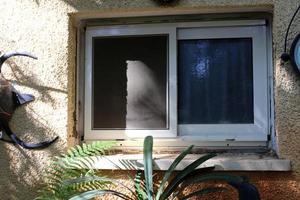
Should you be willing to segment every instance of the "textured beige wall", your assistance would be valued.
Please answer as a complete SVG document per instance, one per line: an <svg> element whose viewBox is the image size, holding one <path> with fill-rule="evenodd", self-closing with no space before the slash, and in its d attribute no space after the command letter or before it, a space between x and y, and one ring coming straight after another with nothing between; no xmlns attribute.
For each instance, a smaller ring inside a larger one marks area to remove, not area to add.
<svg viewBox="0 0 300 200"><path fill-rule="evenodd" d="M44 150L36 151L28 151L8 144L0 143L0 199L20 199L24 200L31 199L36 195L37 186L41 181L41 172L49 161L49 157L57 154L65 149L73 133L74 91L75 55L75 29L72 23L73 18L69 16L93 11L92 14L98 14L108 10L111 14L118 13L118 9L124 10L130 13L142 10L149 10L155 12L162 8L174 12L180 8L191 8L199 10L199 12L238 9L244 10L250 7L257 9L269 7L274 9L273 37L274 63L275 68L274 73L276 113L276 131L278 139L280 157L292 160L294 172L300 173L300 89L299 78L292 69L290 65L281 65L279 58L283 48L283 42L287 24L300 0L181 0L171 8L160 7L151 0L19 0L0 0L0 51L5 52L11 50L21 49L29 51L39 57L38 61L26 58L15 58L6 63L3 69L6 77L16 83L18 89L36 95L36 101L17 110L12 121L12 126L19 136L29 141L36 141L43 140L59 135L60 139L56 144ZM266 174L256 173L251 175L260 185L262 191L267 192L263 199L275 199L273 185L280 186L275 176L282 177L282 183L287 185L278 199L292 199L287 197L292 193L296 195L294 199L298 199L300 187L293 174ZM291 37L300 31L300 14L291 29ZM284 194L284 191L290 191L289 193Z"/></svg>

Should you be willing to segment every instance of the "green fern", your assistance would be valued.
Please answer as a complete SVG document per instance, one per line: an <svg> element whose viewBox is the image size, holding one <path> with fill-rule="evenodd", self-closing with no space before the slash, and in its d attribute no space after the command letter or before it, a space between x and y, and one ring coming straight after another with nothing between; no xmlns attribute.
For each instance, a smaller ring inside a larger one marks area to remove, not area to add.
<svg viewBox="0 0 300 200"><path fill-rule="evenodd" d="M52 161L46 171L45 186L40 192L39 190L40 196L34 200L63 200L68 198L75 194L92 190L101 189L110 182L108 181L91 179L87 179L90 177L93 177L100 174L92 168L99 155L104 155L115 143L111 141L98 141L91 144L84 144L81 146L77 146L73 147L67 151L67 153L60 156L56 156ZM79 178L87 178L85 180L80 182L76 181L71 184L66 184L66 182L78 179Z"/></svg>
<svg viewBox="0 0 300 200"><path fill-rule="evenodd" d="M145 191L145 187L144 183L142 179L142 172L140 171L138 171L135 176L133 180L134 182L134 187L136 196L138 200L143 200L147 199L147 195Z"/></svg>

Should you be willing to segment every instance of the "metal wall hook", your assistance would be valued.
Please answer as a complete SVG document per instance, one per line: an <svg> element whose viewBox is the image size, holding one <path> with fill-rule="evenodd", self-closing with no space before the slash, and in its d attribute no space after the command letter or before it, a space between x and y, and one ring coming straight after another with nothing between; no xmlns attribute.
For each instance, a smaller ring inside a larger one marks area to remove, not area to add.
<svg viewBox="0 0 300 200"><path fill-rule="evenodd" d="M18 138L16 134L11 130L9 126L9 122L11 119L13 113L17 107L32 101L34 100L34 96L29 94L21 94L13 87L12 83L7 80L2 76L0 76L0 86L4 86L0 91L0 108L3 110L0 113L0 140L5 142L12 143L19 145L27 149L39 149L47 147L56 141L59 138L57 137L49 141L46 141L34 144L25 142ZM32 58L37 60L37 57L27 52L13 51L12 52L8 52L4 54L0 57L0 75L1 73L1 68L4 62L11 57L16 56L24 56ZM10 140L2 138L4 133L10 138Z"/></svg>

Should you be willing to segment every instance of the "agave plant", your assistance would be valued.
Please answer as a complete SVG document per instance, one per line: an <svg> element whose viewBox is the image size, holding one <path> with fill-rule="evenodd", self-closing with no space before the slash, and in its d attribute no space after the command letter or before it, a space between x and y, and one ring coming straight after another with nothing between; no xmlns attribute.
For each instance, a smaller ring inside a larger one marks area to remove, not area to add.
<svg viewBox="0 0 300 200"><path fill-rule="evenodd" d="M222 174L213 172L214 167L197 168L203 163L217 154L208 154L196 160L174 176L175 177L170 177L178 164L184 159L187 154L191 153L193 146L190 146L177 157L165 173L159 184L157 191L154 191L153 182L153 160L152 155L153 139L150 135L144 139L144 178L142 177L142 173L138 172L133 180L134 182L134 191L126 186L112 179L106 179L129 190L132 195L130 196L115 190L97 189L85 192L84 192L69 199L70 200L84 200L89 199L103 195L113 195L126 200L162 200L173 199L181 194L184 189L194 184L201 183L208 181L221 181L227 183L238 190L240 200L260 200L259 194L255 186L247 182L243 177L225 174ZM226 191L226 187L207 187L191 193L179 199L186 200L196 196L200 196L204 194L215 192ZM92 180L104 180L102 177L93 177ZM81 182L84 180L72 180L76 182Z"/></svg>

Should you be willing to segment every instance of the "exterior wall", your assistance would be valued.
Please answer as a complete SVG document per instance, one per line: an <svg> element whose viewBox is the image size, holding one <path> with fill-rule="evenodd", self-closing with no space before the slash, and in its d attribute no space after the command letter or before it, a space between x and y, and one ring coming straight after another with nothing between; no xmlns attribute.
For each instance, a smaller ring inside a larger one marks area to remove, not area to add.
<svg viewBox="0 0 300 200"><path fill-rule="evenodd" d="M20 199L25 200L34 198L41 179L42 170L46 167L50 157L58 154L74 143L74 120L73 115L75 108L75 64L76 46L74 20L76 15L89 13L98 14L103 12L118 13L118 9L128 12L133 12L143 10L156 12L164 9L169 12L176 12L176 9L192 9L203 13L208 12L252 9L256 10L273 9L273 40L274 74L276 131L280 157L290 159L293 166L293 173L246 173L259 186L263 199L300 199L300 185L297 180L300 173L300 133L300 89L299 78L289 64L281 65L279 58L283 50L285 32L289 21L298 5L300 0L182 0L170 7L159 7L153 0L88 0L84 1L76 0L2 0L0 6L0 17L1 21L0 36L1 52L19 49L26 50L39 57L38 61L26 58L18 58L12 59L4 65L3 70L5 77L15 82L20 91L33 94L37 98L34 102L17 110L11 124L20 137L28 141L38 141L58 135L60 140L47 149L38 151L30 151L0 142L0 199ZM300 17L299 14L291 29L290 39L300 32Z"/></svg>

